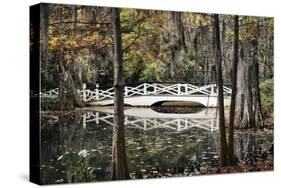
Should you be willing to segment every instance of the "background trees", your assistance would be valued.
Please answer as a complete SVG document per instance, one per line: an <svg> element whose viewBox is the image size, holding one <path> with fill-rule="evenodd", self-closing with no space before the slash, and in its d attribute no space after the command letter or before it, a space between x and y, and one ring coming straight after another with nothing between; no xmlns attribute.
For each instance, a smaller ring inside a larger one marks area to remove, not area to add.
<svg viewBox="0 0 281 188"><path fill-rule="evenodd" d="M186 82L200 85L216 82L216 60L214 44L214 24L212 15L199 13L170 12L153 10L121 9L120 14L120 19L124 73L124 80L126 84L133 85L139 82ZM101 87L106 87L113 84L113 38L110 8L67 5L45 5L42 12L41 35L42 56L41 61L41 86L43 91L60 86L63 91L61 98L65 101L62 106L67 105L71 107L84 106L75 93L76 89L81 88L83 82L93 89L98 82ZM263 89L272 91L273 79L273 19L248 16L240 16L238 41L239 45L237 68L237 92L235 108L235 126L241 128L263 126L261 120L272 115L272 92L263 92ZM231 85L231 76L234 71L233 65L234 51L233 47L234 41L234 16L228 15L220 15L219 26L221 51L222 73L224 85ZM268 85L262 83L272 83Z"/></svg>

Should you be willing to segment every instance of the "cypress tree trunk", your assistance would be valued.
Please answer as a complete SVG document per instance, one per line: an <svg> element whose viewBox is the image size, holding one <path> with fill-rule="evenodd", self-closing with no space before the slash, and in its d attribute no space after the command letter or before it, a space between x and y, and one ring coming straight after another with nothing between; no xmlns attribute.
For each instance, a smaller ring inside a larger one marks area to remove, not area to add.
<svg viewBox="0 0 281 188"><path fill-rule="evenodd" d="M125 179L129 179L128 167L127 162L125 145L124 124L124 89L123 66L122 42L121 32L120 19L120 10L117 8L112 8L112 19L113 33L114 55L114 124L113 128L112 149L112 165L111 178L114 180Z"/></svg>
<svg viewBox="0 0 281 188"><path fill-rule="evenodd" d="M41 19L40 26L40 30L42 34L41 37L42 39L40 47L41 61L41 62L46 63L48 63L48 34L49 16L48 5L46 4L41 4L40 7L40 21Z"/></svg>
<svg viewBox="0 0 281 188"><path fill-rule="evenodd" d="M59 108L62 110L69 109L73 109L76 107L85 107L86 105L84 101L82 99L78 92L71 74L69 70L70 70L69 66L74 66L75 57L76 57L74 52L72 51L70 52L63 49L60 49L58 53L58 59L57 59L59 70L60 77L59 80ZM65 53L71 53L72 55L72 62L67 65L65 62ZM63 16L61 10L60 13L60 20L61 24L59 26L63 34L65 32L65 28L63 24ZM72 33L74 36L76 28L74 27L73 27L73 33ZM78 20L76 19L72 21L76 22Z"/></svg>
<svg viewBox="0 0 281 188"><path fill-rule="evenodd" d="M185 39L183 27L181 19L181 14L182 13L178 12L171 11L169 15L168 27L169 39L168 38L170 45L169 43L170 53L170 75L171 79L174 79L175 73L175 69L177 62L177 56L178 56L180 51L183 50L184 50L186 53L187 49L185 42Z"/></svg>
<svg viewBox="0 0 281 188"><path fill-rule="evenodd" d="M217 72L217 78L218 96L218 100L219 116L219 120L220 140L220 166L222 167L227 165L227 145L226 138L225 125L224 106L223 86L222 69L221 45L220 44L220 34L219 17L216 13L214 16L215 37L215 57Z"/></svg>
<svg viewBox="0 0 281 188"><path fill-rule="evenodd" d="M60 105L59 105L61 110L69 109L73 109L76 107L85 107L86 105L82 100L82 99L75 86L73 79L71 75L65 66L63 62L63 60L62 60L60 61L59 62L60 77L59 88L59 101ZM59 59L63 59L63 54L62 57Z"/></svg>
<svg viewBox="0 0 281 188"><path fill-rule="evenodd" d="M41 66L48 64L48 43L49 39L48 35L49 17L49 5L45 4L40 4L40 39L41 37L40 44L40 60ZM41 84L41 86L40 91L45 90L47 89L46 84ZM41 72L41 82L44 82L44 77Z"/></svg>
<svg viewBox="0 0 281 188"><path fill-rule="evenodd" d="M262 112L261 104L261 100L259 84L260 83L259 78L259 39L260 31L259 24L259 20L258 20L256 28L256 32L254 40L252 41L253 51L254 49L253 57L254 55L253 59L254 69L253 68L254 74L253 74L256 78L257 79L253 79L253 90L252 88L253 94L253 102L254 106L253 107L253 111L255 115L255 123L256 127L263 127L263 120L264 118Z"/></svg>
<svg viewBox="0 0 281 188"><path fill-rule="evenodd" d="M235 16L234 19L234 45L233 62L232 81L232 87L231 102L229 118L229 133L228 144L229 159L229 163L230 165L234 165L235 161L234 160L234 127L235 107L236 100L237 86L237 73L238 55L238 51L239 45L238 47L239 33L239 20L238 16Z"/></svg>
<svg viewBox="0 0 281 188"><path fill-rule="evenodd" d="M258 48L259 26L257 25L255 33L251 33L255 36L251 40L243 42L240 52L242 54L240 55L241 59L238 65L238 69L237 92L236 98L235 117L235 126L238 128L248 128L263 127L263 117L261 109L261 104L259 84L259 73L258 52Z"/></svg>

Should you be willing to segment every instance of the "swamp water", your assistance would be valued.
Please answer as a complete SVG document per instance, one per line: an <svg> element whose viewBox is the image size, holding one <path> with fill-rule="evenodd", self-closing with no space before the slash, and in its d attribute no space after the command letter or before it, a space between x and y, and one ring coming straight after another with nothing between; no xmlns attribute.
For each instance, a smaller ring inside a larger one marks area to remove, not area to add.
<svg viewBox="0 0 281 188"><path fill-rule="evenodd" d="M151 108L125 108L125 142L129 174L131 179L138 179L158 177L184 176L204 174L208 169L217 168L219 165L219 131L216 122L216 109L200 108L193 109L169 107L155 107ZM87 112L62 116L48 115L42 115L41 134L41 164L40 166L42 183L47 184L110 180L112 149L113 119L113 107L100 107ZM239 163L245 163L250 161L252 163L273 158L270 151L273 141L273 130L263 130L235 130L235 155Z"/></svg>

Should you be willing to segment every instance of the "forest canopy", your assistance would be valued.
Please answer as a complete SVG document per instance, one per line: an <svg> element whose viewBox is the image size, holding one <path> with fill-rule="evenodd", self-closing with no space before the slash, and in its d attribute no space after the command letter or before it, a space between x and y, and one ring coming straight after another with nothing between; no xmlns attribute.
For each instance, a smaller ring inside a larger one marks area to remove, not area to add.
<svg viewBox="0 0 281 188"><path fill-rule="evenodd" d="M124 54L125 82L129 84L147 81L150 82L182 81L189 82L214 82L214 69L212 39L213 25L211 15L202 13L169 12L165 11L129 9L122 9L120 14L121 20L123 48ZM111 80L113 72L112 65L112 30L110 20L111 8L65 5L48 5L45 11L42 11L42 20L49 23L41 28L43 44L48 51L44 58L49 61L43 61L42 72L42 83L45 90L55 87L58 71L58 54L63 55L59 61L63 61L66 65L71 64L68 71L73 75L77 89L81 87L83 82L92 85L98 83L101 85L112 85L113 80ZM273 77L273 18L246 16L239 16L240 29L239 38L241 59L244 54L248 60L250 57L246 54L244 49L248 49L249 41L253 39L256 33L256 25L259 24L259 50L260 78L267 79ZM230 83L228 75L231 71L231 60L233 37L233 28L232 15L220 15L223 64L223 74L226 82Z"/></svg>
<svg viewBox="0 0 281 188"><path fill-rule="evenodd" d="M126 85L135 85L145 82L156 82L189 83L197 85L203 85L217 82L216 68L215 31L213 14L184 12L132 9L120 8L120 19L122 42L122 52L124 67L124 81ZM75 93L65 97L65 99L70 97L74 98L77 94L76 89L81 89L84 83L90 88L95 88L98 83L100 88L106 88L113 85L113 34L111 18L112 9L107 7L97 7L74 5L42 4L41 9L40 37L41 61L41 88L42 92L62 86L64 91L74 91L69 93ZM238 21L239 28L238 39L239 51L238 49L237 86L238 90L237 99L241 115L242 124L249 124L249 114L243 114L250 104L246 101L253 100L253 104L263 107L265 115L273 116L273 83L273 63L274 19L269 17L239 16ZM219 21L223 85L231 86L231 77L233 73L234 33L234 15L219 15ZM74 106L83 106L76 97ZM271 92L263 93L265 89Z"/></svg>

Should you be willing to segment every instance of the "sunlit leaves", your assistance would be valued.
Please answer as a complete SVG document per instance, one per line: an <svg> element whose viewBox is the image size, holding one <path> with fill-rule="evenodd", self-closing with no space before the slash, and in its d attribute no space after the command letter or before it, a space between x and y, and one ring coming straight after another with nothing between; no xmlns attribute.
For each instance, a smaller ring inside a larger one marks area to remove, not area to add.
<svg viewBox="0 0 281 188"><path fill-rule="evenodd" d="M121 8L121 15L122 43L125 74L126 78L136 77L134 81L148 80L152 79L157 80L165 80L169 73L171 58L171 48L177 48L175 56L175 77L182 79L188 76L188 71L194 71L196 66L198 70L203 67L203 62L209 61L207 63L210 69L212 56L213 24L212 16L210 14L196 13L188 13L184 12L180 13L180 29L178 29L176 24L171 27L169 11L144 10L131 9ZM112 75L112 37L111 14L111 8L62 5L53 5L50 10L48 31L49 37L49 51L51 62L58 62L57 54L63 55L61 60L67 63L71 62L80 66L86 71L88 76L94 70L96 77L107 75ZM265 52L270 44L265 45L265 42L269 37L273 37L273 19L244 16L239 16L239 23L240 27L239 38L240 43L254 40L257 32L257 24L260 24L259 36L260 43L264 43L260 45L260 53ZM233 40L233 15L221 15L221 25L225 24L220 30L224 29L225 45L230 47ZM158 69L164 72L152 74L152 71ZM184 37L182 38L177 30L181 30ZM138 76L133 76L137 71Z"/></svg>

